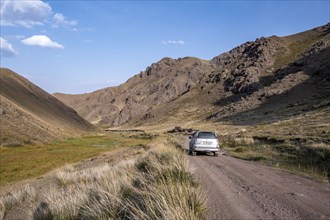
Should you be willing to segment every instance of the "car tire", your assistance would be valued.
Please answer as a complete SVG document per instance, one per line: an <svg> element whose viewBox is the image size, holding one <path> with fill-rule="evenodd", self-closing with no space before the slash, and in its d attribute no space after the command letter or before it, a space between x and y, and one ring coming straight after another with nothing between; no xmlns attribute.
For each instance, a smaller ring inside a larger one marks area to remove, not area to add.
<svg viewBox="0 0 330 220"><path fill-rule="evenodd" d="M214 152L214 156L217 157L219 156L219 153L218 152Z"/></svg>

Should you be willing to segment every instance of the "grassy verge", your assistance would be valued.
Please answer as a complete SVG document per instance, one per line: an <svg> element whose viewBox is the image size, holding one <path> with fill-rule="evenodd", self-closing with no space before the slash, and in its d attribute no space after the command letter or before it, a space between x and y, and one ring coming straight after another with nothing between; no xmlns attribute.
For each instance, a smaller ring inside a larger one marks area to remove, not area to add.
<svg viewBox="0 0 330 220"><path fill-rule="evenodd" d="M268 165L277 167L302 175L318 179L327 182L330 180L330 146L324 143L297 143L286 140L279 140L272 138L263 138L262 142L255 140L251 137L238 137L225 140L223 146L226 151L233 156L247 160L256 161Z"/></svg>
<svg viewBox="0 0 330 220"><path fill-rule="evenodd" d="M134 146L150 142L150 140L137 137L139 136L128 138L124 138L119 134L112 134L110 135L92 135L74 138L58 141L45 145L30 145L15 147L0 147L0 186L13 182L25 179L27 178L39 176L49 171L62 166L68 163L72 163L95 156L103 152L112 150L124 146Z"/></svg>
<svg viewBox="0 0 330 220"><path fill-rule="evenodd" d="M26 210L27 216L34 219L154 219L205 219L205 212L203 200L198 187L191 175L187 170L187 162L182 151L176 148L172 142L165 141L154 146L144 154L137 158L123 161L115 166L107 163L83 170L76 170L71 166L62 169L57 172L58 183L43 194L34 193L29 197L23 199L30 202L29 210ZM9 196L1 198L0 203L0 215L5 216L8 211L7 206L13 195L20 194L12 192Z"/></svg>

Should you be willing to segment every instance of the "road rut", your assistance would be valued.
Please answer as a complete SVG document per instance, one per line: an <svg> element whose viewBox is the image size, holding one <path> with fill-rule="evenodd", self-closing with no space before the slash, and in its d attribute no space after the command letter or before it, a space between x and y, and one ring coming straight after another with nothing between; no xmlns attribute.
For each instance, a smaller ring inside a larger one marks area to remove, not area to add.
<svg viewBox="0 0 330 220"><path fill-rule="evenodd" d="M208 155L199 155L195 156L187 156L194 176L201 184L207 198L208 219L330 219L330 185L326 183L321 183L315 180L302 177L256 163L242 160L228 156L222 155L215 157ZM187 139L182 144L183 148L188 148Z"/></svg>

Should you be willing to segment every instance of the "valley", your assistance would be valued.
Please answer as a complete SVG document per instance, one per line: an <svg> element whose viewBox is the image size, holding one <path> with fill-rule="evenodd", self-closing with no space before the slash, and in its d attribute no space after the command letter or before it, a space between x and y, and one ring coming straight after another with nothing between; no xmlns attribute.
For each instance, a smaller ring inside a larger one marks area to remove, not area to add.
<svg viewBox="0 0 330 220"><path fill-rule="evenodd" d="M323 26L285 37L261 37L238 46L209 60L187 57L175 59L166 57L148 67L119 86L105 88L89 93L72 95L60 93L50 94L17 73L6 68L0 68L1 83L0 106L1 121L0 132L0 219L169 219L330 219L329 207L330 153L330 23ZM195 130L212 130L218 134L222 153L219 158L204 155L190 156L186 155L187 137Z"/></svg>

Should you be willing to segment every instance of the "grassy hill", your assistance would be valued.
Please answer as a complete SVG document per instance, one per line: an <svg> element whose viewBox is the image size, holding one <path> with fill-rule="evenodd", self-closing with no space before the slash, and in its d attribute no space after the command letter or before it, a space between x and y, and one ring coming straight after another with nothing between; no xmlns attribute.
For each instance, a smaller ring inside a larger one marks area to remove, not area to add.
<svg viewBox="0 0 330 220"><path fill-rule="evenodd" d="M1 145L17 145L35 142L42 142L59 137L95 130L94 126L80 116L71 108L67 106L57 99L18 74L8 69L2 68L0 69L1 85L0 95L1 101Z"/></svg>

